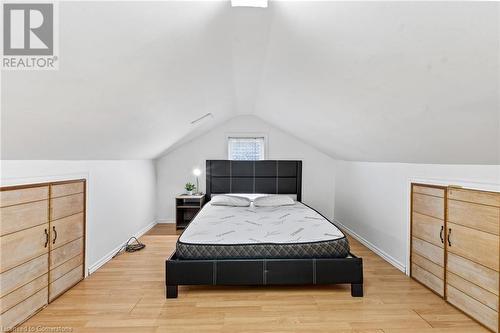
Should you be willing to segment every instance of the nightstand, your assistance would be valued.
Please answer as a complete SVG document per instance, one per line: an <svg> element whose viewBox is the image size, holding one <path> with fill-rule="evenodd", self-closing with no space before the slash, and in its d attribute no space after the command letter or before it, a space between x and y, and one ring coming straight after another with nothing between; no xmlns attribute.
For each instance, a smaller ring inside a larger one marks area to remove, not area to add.
<svg viewBox="0 0 500 333"><path fill-rule="evenodd" d="M176 197L176 229L185 229L194 217L201 209L205 203L205 197L204 193L199 195L180 195Z"/></svg>

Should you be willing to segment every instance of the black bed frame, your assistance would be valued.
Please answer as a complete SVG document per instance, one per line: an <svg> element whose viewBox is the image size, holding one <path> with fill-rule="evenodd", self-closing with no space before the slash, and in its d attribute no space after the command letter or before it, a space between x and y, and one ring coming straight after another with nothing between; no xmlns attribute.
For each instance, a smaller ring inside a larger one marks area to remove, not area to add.
<svg viewBox="0 0 500 333"><path fill-rule="evenodd" d="M351 254L346 258L273 259L211 259L193 260L179 259L175 252L166 260L166 298L177 298L179 285L314 285L337 284L351 284L351 295L355 297L363 297L363 276L362 259ZM207 201L213 194L228 193L251 193L292 194L296 195L297 201L301 201L302 173L302 161L286 161L280 160L248 161L206 160L206 183Z"/></svg>

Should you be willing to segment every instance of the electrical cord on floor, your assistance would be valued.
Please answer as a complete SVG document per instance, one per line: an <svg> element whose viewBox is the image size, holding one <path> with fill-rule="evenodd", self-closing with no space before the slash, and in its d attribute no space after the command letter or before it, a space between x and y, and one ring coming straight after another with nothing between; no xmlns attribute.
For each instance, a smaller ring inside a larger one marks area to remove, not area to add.
<svg viewBox="0 0 500 333"><path fill-rule="evenodd" d="M141 250L146 247L146 245L142 243L135 237L131 237L125 244L124 246L119 249L119 251L111 258L115 258L118 255L124 250L127 252L135 252ZM135 244L133 244L129 243L133 240L135 240Z"/></svg>

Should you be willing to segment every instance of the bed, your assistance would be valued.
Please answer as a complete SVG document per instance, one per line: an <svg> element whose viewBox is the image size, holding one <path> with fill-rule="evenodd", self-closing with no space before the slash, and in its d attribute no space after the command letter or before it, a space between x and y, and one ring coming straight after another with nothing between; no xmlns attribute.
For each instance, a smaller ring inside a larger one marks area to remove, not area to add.
<svg viewBox="0 0 500 333"><path fill-rule="evenodd" d="M180 237L177 243L176 252L179 259L261 259L342 258L347 257L349 253L349 244L343 232L317 212L299 201L292 205L272 207L256 207L252 202L249 207L213 206L209 203L200 211Z"/></svg>
<svg viewBox="0 0 500 333"><path fill-rule="evenodd" d="M207 200L218 194L242 193L241 195L256 193L285 195L292 196L296 201L294 205L273 207L257 207L252 204L248 207L216 206L207 203L181 235L177 243L176 250L166 261L166 298L178 297L178 285L288 285L351 284L351 295L357 297L363 296L363 278L362 259L350 253L348 240L341 230L318 212L301 202L302 161L244 161L206 160L206 176Z"/></svg>

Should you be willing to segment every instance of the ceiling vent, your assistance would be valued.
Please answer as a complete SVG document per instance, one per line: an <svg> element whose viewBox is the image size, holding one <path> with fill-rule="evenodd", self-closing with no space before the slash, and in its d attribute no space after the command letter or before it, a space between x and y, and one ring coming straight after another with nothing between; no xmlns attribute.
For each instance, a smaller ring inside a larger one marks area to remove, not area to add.
<svg viewBox="0 0 500 333"><path fill-rule="evenodd" d="M213 117L212 113L208 113L192 121L191 122L192 125L196 124L202 121L207 118L211 118Z"/></svg>

